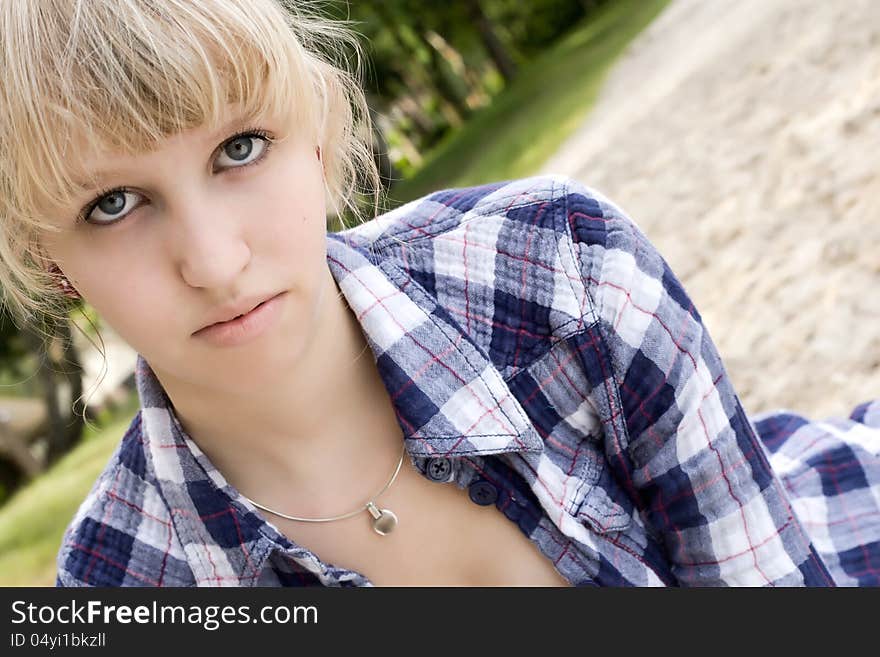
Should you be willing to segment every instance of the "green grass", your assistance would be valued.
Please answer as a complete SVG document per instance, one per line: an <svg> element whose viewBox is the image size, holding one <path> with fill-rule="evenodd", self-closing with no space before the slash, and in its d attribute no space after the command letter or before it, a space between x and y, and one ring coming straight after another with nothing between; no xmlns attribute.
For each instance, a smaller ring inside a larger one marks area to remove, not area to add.
<svg viewBox="0 0 880 657"><path fill-rule="evenodd" d="M584 120L594 103L606 73L628 45L668 4L668 0L619 0L608 4L593 18L579 24L559 42L527 66L522 66L516 80L496 97L491 105L482 110L429 154L425 165L411 178L398 182L391 194L390 205L411 200L441 188L465 186L534 175Z"/></svg>
<svg viewBox="0 0 880 657"><path fill-rule="evenodd" d="M15 495L0 510L0 586L52 586L55 578L55 559L64 530L100 473L125 431L137 407L137 399L134 395L129 405L117 413L115 418L104 418L97 431L87 428L82 443L64 457L49 470L38 477Z"/></svg>

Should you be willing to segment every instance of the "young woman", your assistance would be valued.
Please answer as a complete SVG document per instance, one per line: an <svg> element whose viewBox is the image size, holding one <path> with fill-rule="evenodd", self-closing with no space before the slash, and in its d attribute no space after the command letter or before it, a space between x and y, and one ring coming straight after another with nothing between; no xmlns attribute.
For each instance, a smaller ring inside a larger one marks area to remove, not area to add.
<svg viewBox="0 0 880 657"><path fill-rule="evenodd" d="M141 409L65 534L58 558L59 586L316 585L822 585L878 583L880 519L873 491L880 480L880 404L865 405L844 425L816 425L786 415L764 418L765 446L743 411L699 315L659 254L619 207L571 179L542 177L435 193L343 232L326 232L326 210L353 206L354 190L377 179L362 128L368 117L362 93L332 57L348 36L337 27L270 0L98 0L45 3L7 0L0 5L0 216L3 290L7 307L25 322L42 312L62 314L65 299L84 297L139 354L137 380Z"/></svg>

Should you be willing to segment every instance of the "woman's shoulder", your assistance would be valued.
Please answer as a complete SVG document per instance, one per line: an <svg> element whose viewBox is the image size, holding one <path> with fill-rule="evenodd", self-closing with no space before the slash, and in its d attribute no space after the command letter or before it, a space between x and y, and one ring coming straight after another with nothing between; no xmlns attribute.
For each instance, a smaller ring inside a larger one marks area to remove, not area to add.
<svg viewBox="0 0 880 657"><path fill-rule="evenodd" d="M660 256L635 223L618 205L594 188L565 175L545 175L435 191L336 235L370 252L371 261L388 269L400 268L407 279L415 278L431 298L449 306L454 314L461 315L460 300L467 300L464 311L476 316L497 318L500 312L517 326L532 325L538 333L572 332L608 314L613 319L626 296L622 290L650 302L656 295L656 287L668 288L670 299L682 301L684 295Z"/></svg>
<svg viewBox="0 0 880 657"><path fill-rule="evenodd" d="M176 538L170 510L164 500L152 474L144 447L141 430L141 412L137 412L120 442L65 530L57 557L57 586L137 586L186 585L190 583L184 554Z"/></svg>
<svg viewBox="0 0 880 657"><path fill-rule="evenodd" d="M602 208L617 208L598 191L574 179L561 175L547 174L538 176L494 182L465 187L454 187L437 190L405 203L366 222L344 231L339 235L357 236L369 242L372 248L380 250L394 244L409 244L447 234L481 219L484 225L505 220L511 225L518 223L557 233L567 233L566 210L569 204L580 207L585 203L600 212Z"/></svg>
<svg viewBox="0 0 880 657"><path fill-rule="evenodd" d="M491 273L490 279L501 270L522 276L523 268L529 266L528 278L537 284L549 284L564 294L569 291L582 300L585 288L599 288L605 273L603 263L609 254L629 254L648 275L663 278L664 262L634 221L615 203L598 190L570 177L556 174L545 175L438 190L406 203L367 222L338 233L339 237L369 249L377 260L407 258L407 271L414 263L410 256L423 256L422 269L445 269L461 278ZM483 256L487 263L475 270L471 263ZM564 306L570 306L572 299L563 299Z"/></svg>

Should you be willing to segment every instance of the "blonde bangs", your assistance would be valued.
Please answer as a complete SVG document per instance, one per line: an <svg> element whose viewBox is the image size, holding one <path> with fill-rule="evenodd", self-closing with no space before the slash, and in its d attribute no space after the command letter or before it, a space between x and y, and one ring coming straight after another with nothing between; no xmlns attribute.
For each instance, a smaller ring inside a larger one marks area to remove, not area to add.
<svg viewBox="0 0 880 657"><path fill-rule="evenodd" d="M84 147L130 153L148 151L163 138L197 126L217 126L226 102L238 105L247 118L267 113L313 127L316 117L310 111L316 104L304 53L286 22L287 14L273 2L253 2L246 11L242 3L181 1L161 3L139 0L108 2L62 2L34 3L27 0L6 0L3 4L0 32L8 36L1 70L5 70L3 130L5 147L15 153L16 176L3 176L5 182L17 179L18 185L2 194L19 218L45 228L39 210L65 204L78 189L76 179L89 175L72 167L82 158ZM34 30L11 29L6 23L16 16L27 21ZM11 4L22 5L12 12Z"/></svg>

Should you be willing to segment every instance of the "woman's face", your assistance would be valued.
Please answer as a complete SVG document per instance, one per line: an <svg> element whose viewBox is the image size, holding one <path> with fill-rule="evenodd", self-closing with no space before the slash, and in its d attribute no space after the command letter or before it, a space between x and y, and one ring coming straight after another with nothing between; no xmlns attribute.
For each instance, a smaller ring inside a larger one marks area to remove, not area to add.
<svg viewBox="0 0 880 657"><path fill-rule="evenodd" d="M285 366L285 356L295 358L312 333L321 291L329 276L326 261L324 183L321 163L315 142L293 131L286 139L272 143L272 138L285 132L272 120L243 124L230 110L222 130L194 129L164 140L157 150L135 156L92 153L85 159L85 171L98 175L99 190L87 193L70 206L53 211L51 220L64 231L45 235L44 247L74 286L112 328L149 362L156 372L196 384L212 384L235 374L239 381ZM227 344L196 332L243 304L250 305L286 291L263 330Z"/></svg>

